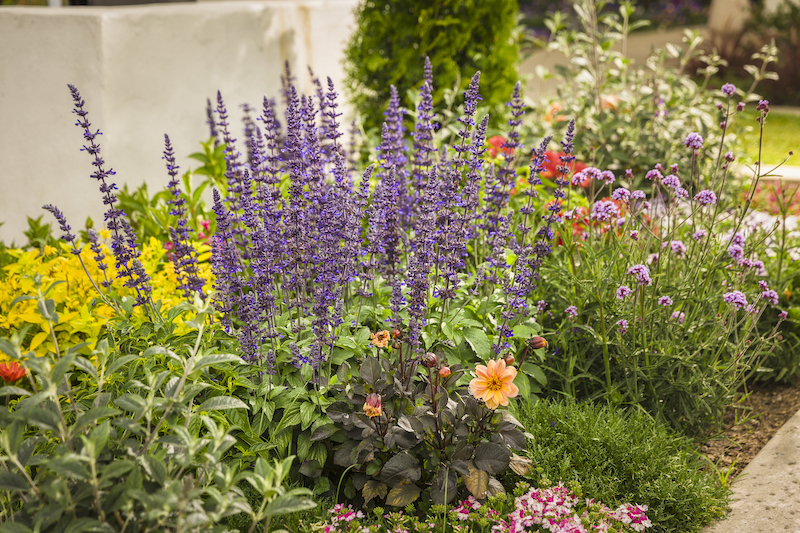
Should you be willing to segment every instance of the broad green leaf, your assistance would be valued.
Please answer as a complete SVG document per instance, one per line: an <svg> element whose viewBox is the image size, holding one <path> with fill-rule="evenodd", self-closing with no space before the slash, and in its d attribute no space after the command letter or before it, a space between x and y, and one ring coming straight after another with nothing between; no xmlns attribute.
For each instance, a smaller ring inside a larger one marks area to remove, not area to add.
<svg viewBox="0 0 800 533"><path fill-rule="evenodd" d="M266 516L273 517L315 508L318 505L310 498L314 495L309 489L293 489L285 494L274 499L267 506L264 512Z"/></svg>
<svg viewBox="0 0 800 533"><path fill-rule="evenodd" d="M304 402L300 404L300 408L302 428L304 430L311 426L311 425L317 417L318 413L316 407L313 403L308 402Z"/></svg>
<svg viewBox="0 0 800 533"><path fill-rule="evenodd" d="M130 362L135 360L139 358L139 355L129 354L118 358L113 361L106 371L107 375L111 375L115 373L119 369Z"/></svg>
<svg viewBox="0 0 800 533"><path fill-rule="evenodd" d="M333 424L326 424L316 428L311 435L311 441L313 442L325 440L329 438L337 431L337 427Z"/></svg>
<svg viewBox="0 0 800 533"><path fill-rule="evenodd" d="M203 357L197 362L195 362L194 371L210 366L227 363L244 364L243 360L238 356L234 354L226 354L210 354Z"/></svg>
<svg viewBox="0 0 800 533"><path fill-rule="evenodd" d="M468 328L463 330L463 334L466 341L478 357L484 360L487 360L491 358L491 344L487 336L483 330L478 328Z"/></svg>
<svg viewBox="0 0 800 533"><path fill-rule="evenodd" d="M109 418L121 414L120 410L111 407L101 406L90 409L79 415L71 429L73 435L75 435L87 426L102 418Z"/></svg>
<svg viewBox="0 0 800 533"><path fill-rule="evenodd" d="M390 490L386 498L386 505L397 507L403 507L415 501L419 497L421 490L416 484L409 484L404 482Z"/></svg>
<svg viewBox="0 0 800 533"><path fill-rule="evenodd" d="M198 411L207 411L233 409L249 409L249 407L240 399L227 396L217 396L209 399L204 402L198 407Z"/></svg>
<svg viewBox="0 0 800 533"><path fill-rule="evenodd" d="M7 472L0 471L0 490L13 491L23 491L29 489L30 487L24 477L20 475Z"/></svg>
<svg viewBox="0 0 800 533"><path fill-rule="evenodd" d="M544 373L539 366L528 362L526 362L521 365L520 370L524 373L534 378L537 382L543 386L547 384L547 379Z"/></svg>

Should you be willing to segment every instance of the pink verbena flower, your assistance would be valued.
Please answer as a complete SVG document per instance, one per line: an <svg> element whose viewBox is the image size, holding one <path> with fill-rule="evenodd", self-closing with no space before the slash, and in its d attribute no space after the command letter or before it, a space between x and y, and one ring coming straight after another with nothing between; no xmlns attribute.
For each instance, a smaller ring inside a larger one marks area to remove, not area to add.
<svg viewBox="0 0 800 533"><path fill-rule="evenodd" d="M652 285L652 280L650 276L650 270L646 265L642 264L634 265L628 269L627 273L636 277L636 280L639 285L646 286Z"/></svg>
<svg viewBox="0 0 800 533"><path fill-rule="evenodd" d="M746 296L743 292L739 291L733 291L723 294L723 300L727 303L731 304L738 309L744 309L748 304Z"/></svg>

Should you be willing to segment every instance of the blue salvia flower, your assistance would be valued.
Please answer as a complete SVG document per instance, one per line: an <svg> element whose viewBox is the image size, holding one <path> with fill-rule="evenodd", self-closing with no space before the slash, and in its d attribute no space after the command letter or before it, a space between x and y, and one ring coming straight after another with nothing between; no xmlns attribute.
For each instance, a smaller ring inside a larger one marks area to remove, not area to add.
<svg viewBox="0 0 800 533"><path fill-rule="evenodd" d="M256 135L257 127L252 117L253 109L249 104L245 103L241 105L243 113L242 119L245 142L247 149L247 162L252 167L254 163L251 147L251 141Z"/></svg>
<svg viewBox="0 0 800 533"><path fill-rule="evenodd" d="M242 269L234 240L232 217L222 200L219 191L214 188L213 195L213 210L216 216L217 229L213 238L212 259L212 268L214 275L216 306L221 315L221 321L226 330L230 332L233 325L234 313L239 304L244 293L244 287L239 275Z"/></svg>
<svg viewBox="0 0 800 533"><path fill-rule="evenodd" d="M89 228L87 232L90 244L90 248L94 254L93 257L99 270L103 273L104 279L100 284L105 288L109 288L111 284L111 280L108 277L107 272L108 266L105 260L106 257L99 242L99 236L94 229Z"/></svg>
<svg viewBox="0 0 800 533"><path fill-rule="evenodd" d="M173 243L174 263L179 285L187 299L192 297L193 293L198 292L202 295L202 289L205 283L199 276L196 251L191 243L192 228L187 223L186 216L185 201L182 197L178 173L179 168L175 161L174 152L169 137L165 133L165 147L163 159L166 161L167 171L170 176L168 187L173 196L167 201L171 208L169 213L177 218L177 227L169 226L170 237Z"/></svg>
<svg viewBox="0 0 800 533"><path fill-rule="evenodd" d="M210 98L207 98L206 115L206 124L209 126L210 138L213 139L215 149L219 144L218 133L216 129L216 123L213 115L214 111Z"/></svg>
<svg viewBox="0 0 800 533"><path fill-rule="evenodd" d="M104 218L106 226L112 234L112 251L115 257L117 272L117 277L125 279L124 285L137 291L136 305L144 305L150 301L151 288L149 284L149 277L138 262L140 254L136 238L124 212L113 205L118 201L114 192L117 188L116 184L107 182L108 178L116 173L111 169L105 170L105 162L100 155L100 147L96 140L101 133L97 130L93 132L87 117L88 113L84 108L85 103L76 87L70 84L69 88L73 98L74 108L73 112L79 117L76 125L83 129L83 137L89 143L81 148L93 157L92 165L96 168L91 177L99 182L104 204L107 208Z"/></svg>
<svg viewBox="0 0 800 533"><path fill-rule="evenodd" d="M225 147L224 154L225 154L226 166L225 176L227 181L227 195L225 200L229 205L230 210L235 213L239 209L238 200L239 195L243 193L241 182L241 164L239 160L240 155L235 146L236 139L232 137L229 127L228 114L221 94L218 90L217 95L217 111L218 119L217 124L220 130ZM236 223L233 228L234 235L241 236L241 230Z"/></svg>
<svg viewBox="0 0 800 533"><path fill-rule="evenodd" d="M479 92L480 74L479 70L473 75L468 88L464 93L465 102L464 103L464 115L456 119L464 125L457 134L462 140L461 145L456 145L452 147L459 153L465 152L467 148L465 145L471 135L471 130L476 124L474 117L476 112L478 103L482 98Z"/></svg>
<svg viewBox="0 0 800 533"><path fill-rule="evenodd" d="M275 116L274 109L275 105L273 101L264 96L263 105L263 114L261 118L264 128L265 150L263 154L265 158L264 172L266 177L265 182L272 185L276 186L280 184L283 171L281 164L282 160L280 153L280 125Z"/></svg>
<svg viewBox="0 0 800 533"><path fill-rule="evenodd" d="M425 80L419 90L420 98L417 111L415 130L412 136L414 140L412 157L413 165L412 173L417 193L416 200L418 200L424 192L427 180L427 175L433 163L433 155L435 151L433 143L433 135L438 127L433 110L433 89L432 78L429 74L431 69L430 60L426 56L425 63Z"/></svg>
<svg viewBox="0 0 800 533"><path fill-rule="evenodd" d="M413 214L408 188L408 179L409 175L406 167L408 163L407 148L405 142L405 132L404 117L405 111L400 105L400 100L396 87L392 85L390 89L390 101L384 114L386 118L382 129L382 141L378 148L379 155L378 159L381 163L381 169L386 170L393 167L395 171L396 190L398 195L396 199L401 217L401 224L406 228L410 227Z"/></svg>
<svg viewBox="0 0 800 533"><path fill-rule="evenodd" d="M67 222L65 215L55 206L50 204L46 204L41 208L51 213L59 224L60 229L63 234L61 239L71 244L72 248L71 252L75 255L79 255L81 251L81 248L77 246L76 240L75 236L71 233L71 227Z"/></svg>
<svg viewBox="0 0 800 533"><path fill-rule="evenodd" d="M418 351L422 349L420 342L421 330L426 324L428 294L430 286L429 277L436 258L435 248L436 244L437 182L436 168L434 167L420 201L420 211L416 223L412 250L408 259L408 268L406 276L406 285L408 289L409 342Z"/></svg>
<svg viewBox="0 0 800 533"><path fill-rule="evenodd" d="M338 93L334 90L334 85L330 77L327 77L328 91L325 95L324 106L321 105L320 111L323 117L323 122L325 126L325 137L330 140L337 150L341 151L341 147L339 144L339 139L343 134L340 130L340 125L337 120L343 113L337 113L338 102L337 104Z"/></svg>

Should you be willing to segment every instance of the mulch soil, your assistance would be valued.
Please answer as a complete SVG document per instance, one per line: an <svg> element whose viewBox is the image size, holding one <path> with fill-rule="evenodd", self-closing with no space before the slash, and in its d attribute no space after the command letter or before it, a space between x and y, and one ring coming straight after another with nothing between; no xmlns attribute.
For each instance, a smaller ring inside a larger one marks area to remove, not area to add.
<svg viewBox="0 0 800 533"><path fill-rule="evenodd" d="M800 388L784 384L769 383L753 385L742 391L738 402L724 415L722 429L708 435L706 441L701 446L701 452L723 473L728 473L728 480L733 481L783 425L796 413L800 410Z"/></svg>

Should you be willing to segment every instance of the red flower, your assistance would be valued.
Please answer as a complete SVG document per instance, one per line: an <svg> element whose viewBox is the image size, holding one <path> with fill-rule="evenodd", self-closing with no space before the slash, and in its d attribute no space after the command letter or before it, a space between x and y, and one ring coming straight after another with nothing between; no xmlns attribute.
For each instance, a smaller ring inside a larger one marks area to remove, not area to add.
<svg viewBox="0 0 800 533"><path fill-rule="evenodd" d="M25 376L25 371L18 362L13 361L9 362L0 363L0 376L6 383L13 383Z"/></svg>
<svg viewBox="0 0 800 533"><path fill-rule="evenodd" d="M541 174L542 177L547 178L552 178L556 176L557 172L557 168L561 163L561 157L566 154L563 152L547 151L545 154L547 161L544 166L544 170ZM572 169L573 173L579 172L588 167L584 163L575 161Z"/></svg>
<svg viewBox="0 0 800 533"><path fill-rule="evenodd" d="M489 145L487 151L492 158L496 157L500 154L507 156L511 156L514 152L512 148L503 146L506 141L504 137L500 135L495 136L491 137L486 141Z"/></svg>

